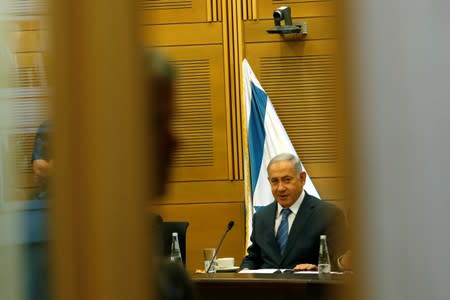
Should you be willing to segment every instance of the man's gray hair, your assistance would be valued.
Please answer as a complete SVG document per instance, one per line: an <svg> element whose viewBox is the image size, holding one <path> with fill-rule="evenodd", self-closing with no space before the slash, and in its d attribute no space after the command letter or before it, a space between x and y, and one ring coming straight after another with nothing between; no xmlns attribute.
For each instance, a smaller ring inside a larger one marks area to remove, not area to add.
<svg viewBox="0 0 450 300"><path fill-rule="evenodd" d="M290 153L282 153L273 157L270 161L267 167L267 171L269 174L269 169L272 164L276 162L283 161L288 161L292 162L296 170L296 175L299 176L299 175L302 171L302 166L300 161L298 157L297 156Z"/></svg>

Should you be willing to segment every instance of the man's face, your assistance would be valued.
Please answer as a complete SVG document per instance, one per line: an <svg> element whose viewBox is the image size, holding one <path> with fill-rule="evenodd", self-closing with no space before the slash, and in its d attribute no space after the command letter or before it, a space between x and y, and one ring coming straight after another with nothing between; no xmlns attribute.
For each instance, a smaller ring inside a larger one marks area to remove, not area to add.
<svg viewBox="0 0 450 300"><path fill-rule="evenodd" d="M285 208L289 207L297 200L301 193L302 193L306 178L306 172L301 172L299 176L297 176L294 164L292 162L285 160L287 161L280 161L273 163L270 167L268 171L269 179L271 186L273 196L280 205Z"/></svg>

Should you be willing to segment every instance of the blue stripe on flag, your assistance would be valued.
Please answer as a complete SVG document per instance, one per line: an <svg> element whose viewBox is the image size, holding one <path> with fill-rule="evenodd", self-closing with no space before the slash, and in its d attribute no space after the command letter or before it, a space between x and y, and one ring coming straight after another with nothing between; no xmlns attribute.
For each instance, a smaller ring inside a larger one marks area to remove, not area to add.
<svg viewBox="0 0 450 300"><path fill-rule="evenodd" d="M252 199L257 182L261 167L263 154L265 137L266 133L264 127L264 122L267 100L267 95L251 81L252 96L251 101L251 106L248 130L248 136L249 152L253 155L250 155L251 183L251 195Z"/></svg>

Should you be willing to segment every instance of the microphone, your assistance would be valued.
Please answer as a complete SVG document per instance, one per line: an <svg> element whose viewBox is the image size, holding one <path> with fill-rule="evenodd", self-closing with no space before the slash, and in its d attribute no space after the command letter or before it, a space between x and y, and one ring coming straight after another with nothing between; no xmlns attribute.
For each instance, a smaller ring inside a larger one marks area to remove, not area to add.
<svg viewBox="0 0 450 300"><path fill-rule="evenodd" d="M227 229L226 230L222 236L220 241L217 247L214 255L210 262L210 263L207 270L206 269L206 273L209 273L210 270L215 261L217 255L224 239L228 232L232 229L234 225L234 221L230 221L227 225Z"/></svg>

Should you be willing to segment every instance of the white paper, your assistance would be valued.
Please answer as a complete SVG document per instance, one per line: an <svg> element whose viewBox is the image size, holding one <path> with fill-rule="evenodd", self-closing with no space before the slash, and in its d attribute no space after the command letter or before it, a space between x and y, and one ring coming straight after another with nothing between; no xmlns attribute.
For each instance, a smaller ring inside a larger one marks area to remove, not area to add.
<svg viewBox="0 0 450 300"><path fill-rule="evenodd" d="M295 274L318 274L318 271L297 271L295 272L293 273ZM343 272L330 272L330 274L343 274Z"/></svg>
<svg viewBox="0 0 450 300"><path fill-rule="evenodd" d="M288 269L257 269L253 270L247 269L245 269L240 271L237 273L246 274L273 274L277 272L285 273L283 272L286 270L290 270ZM318 271L295 271L297 272L293 272L293 274L318 274ZM331 272L331 274L344 274L341 272Z"/></svg>
<svg viewBox="0 0 450 300"><path fill-rule="evenodd" d="M239 271L239 273L244 274L272 274L280 270L278 269L258 269L252 270L248 269L244 269L244 270Z"/></svg>
<svg viewBox="0 0 450 300"><path fill-rule="evenodd" d="M294 274L318 274L318 271L295 271Z"/></svg>

